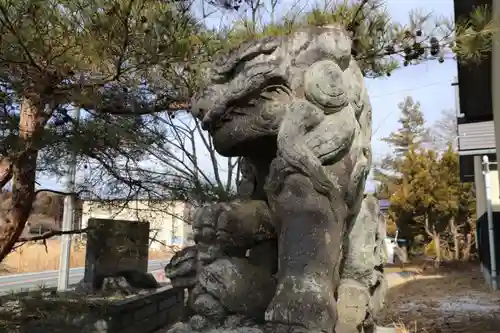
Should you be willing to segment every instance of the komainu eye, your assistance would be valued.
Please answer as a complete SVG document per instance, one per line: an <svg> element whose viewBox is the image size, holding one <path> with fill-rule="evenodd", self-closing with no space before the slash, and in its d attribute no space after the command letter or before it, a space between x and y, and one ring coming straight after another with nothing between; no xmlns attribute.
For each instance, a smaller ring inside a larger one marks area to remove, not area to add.
<svg viewBox="0 0 500 333"><path fill-rule="evenodd" d="M324 60L313 64L305 73L304 79L305 97L311 102L318 105L327 111L327 113L334 113L340 111L349 104L349 100L344 82L343 71L335 62L328 60Z"/></svg>

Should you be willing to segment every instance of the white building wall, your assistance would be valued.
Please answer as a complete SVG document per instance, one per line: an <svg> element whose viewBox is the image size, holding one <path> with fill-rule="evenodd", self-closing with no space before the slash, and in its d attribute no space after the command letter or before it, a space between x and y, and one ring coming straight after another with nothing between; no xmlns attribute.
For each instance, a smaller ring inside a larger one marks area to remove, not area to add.
<svg viewBox="0 0 500 333"><path fill-rule="evenodd" d="M484 176L482 170L482 156L474 156L474 181L476 192L476 214L478 218L487 212L487 208L486 198L485 191L485 187ZM500 211L500 189L499 174L497 170L491 170L489 174L490 179L492 207L493 211ZM496 169L496 166L491 165L492 169Z"/></svg>
<svg viewBox="0 0 500 333"><path fill-rule="evenodd" d="M491 196L491 198L493 211L497 212L500 211L500 189L499 174L497 170L493 170L495 171L490 171Z"/></svg>
<svg viewBox="0 0 500 333"><path fill-rule="evenodd" d="M192 232L191 223L184 221L184 212L186 204L180 201L173 201L154 203L144 200L134 200L125 204L115 202L111 204L95 201L84 201L82 205L82 228L87 227L89 218L95 218L136 221L146 221L150 223L150 237L168 245L176 245L183 246L187 244ZM155 249L159 249L163 246L161 243L152 241L151 247Z"/></svg>
<svg viewBox="0 0 500 333"><path fill-rule="evenodd" d="M482 171L481 156L474 156L474 182L476 198L476 215L478 218L483 215L486 211L485 185L484 178Z"/></svg>

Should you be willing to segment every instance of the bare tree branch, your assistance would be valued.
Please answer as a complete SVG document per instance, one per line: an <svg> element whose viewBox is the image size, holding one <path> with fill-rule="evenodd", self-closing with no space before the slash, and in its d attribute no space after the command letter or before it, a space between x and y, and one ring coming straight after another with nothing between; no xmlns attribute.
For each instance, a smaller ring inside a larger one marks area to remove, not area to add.
<svg viewBox="0 0 500 333"><path fill-rule="evenodd" d="M36 241L45 240L55 236L68 235L80 234L89 232L93 228L84 228L82 229L77 229L65 231L61 230L51 230L44 233L40 235L32 236L27 236L18 238L17 242L25 242Z"/></svg>

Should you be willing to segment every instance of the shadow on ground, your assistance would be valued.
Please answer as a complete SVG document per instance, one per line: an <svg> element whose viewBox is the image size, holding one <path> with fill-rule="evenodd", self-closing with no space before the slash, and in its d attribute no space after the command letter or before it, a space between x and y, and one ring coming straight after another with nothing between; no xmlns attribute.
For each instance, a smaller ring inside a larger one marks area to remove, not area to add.
<svg viewBox="0 0 500 333"><path fill-rule="evenodd" d="M387 325L395 323L405 326L408 332L447 333L500 333L500 292L493 292L485 284L477 263L463 263L436 269L419 270L411 269L388 273L388 277L391 287L387 296L386 307L380 317L380 324Z"/></svg>

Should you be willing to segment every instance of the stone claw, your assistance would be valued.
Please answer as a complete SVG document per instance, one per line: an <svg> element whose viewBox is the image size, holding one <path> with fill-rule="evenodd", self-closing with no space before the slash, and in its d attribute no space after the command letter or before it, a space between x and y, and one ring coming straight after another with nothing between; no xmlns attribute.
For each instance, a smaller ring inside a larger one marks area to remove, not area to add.
<svg viewBox="0 0 500 333"><path fill-rule="evenodd" d="M342 280L338 289L338 311L339 319L336 325L335 332L344 333L358 333L359 329L358 328L362 326L366 318L367 313L369 310L370 295L367 288L356 280Z"/></svg>
<svg viewBox="0 0 500 333"><path fill-rule="evenodd" d="M310 276L295 277L291 276L280 281L273 299L269 305L265 313L265 318L266 322L287 325L291 327L300 327L305 328L307 332L312 331L332 333L337 318L336 305L332 283L328 280Z"/></svg>
<svg viewBox="0 0 500 333"><path fill-rule="evenodd" d="M224 203L208 205L201 208L196 212L193 226L193 230L195 242L199 245L199 251L207 261L223 254L228 250L233 250L237 248L245 250L258 243L275 237L274 227L271 221L271 216L269 208L266 202L255 200L242 201L236 200L228 203Z"/></svg>
<svg viewBox="0 0 500 333"><path fill-rule="evenodd" d="M197 251L196 246L189 246L176 253L175 254L165 268L165 276L170 279L173 287L189 288L193 286L196 282L197 264Z"/></svg>
<svg viewBox="0 0 500 333"><path fill-rule="evenodd" d="M193 223L193 231L194 239L196 243L205 243L209 244L214 243L216 239L217 227L217 223L220 214L222 210L226 208L226 205L217 203L203 206L196 211Z"/></svg>

